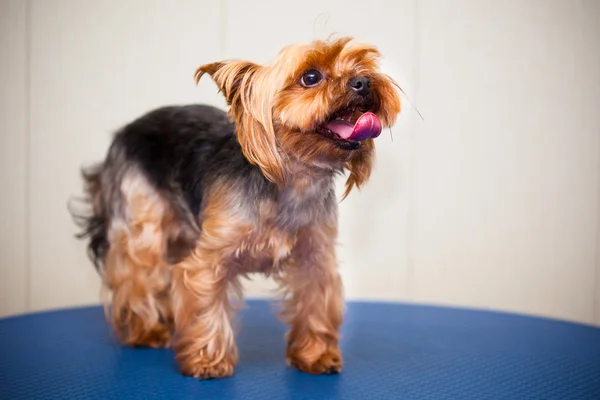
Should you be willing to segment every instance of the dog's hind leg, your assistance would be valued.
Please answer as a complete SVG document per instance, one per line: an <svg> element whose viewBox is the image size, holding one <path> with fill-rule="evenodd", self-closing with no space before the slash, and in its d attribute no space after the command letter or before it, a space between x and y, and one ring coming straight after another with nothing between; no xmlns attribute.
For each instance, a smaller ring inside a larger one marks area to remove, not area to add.
<svg viewBox="0 0 600 400"><path fill-rule="evenodd" d="M148 182L142 174L134 169L129 169L121 179L118 195L121 201L121 210L110 218L108 230L109 249L102 275L104 288L108 296L106 307L108 320L120 340L130 346L168 347L170 343L173 320L170 295L170 267L166 260L166 248L168 244L170 230L176 222L170 205Z"/></svg>

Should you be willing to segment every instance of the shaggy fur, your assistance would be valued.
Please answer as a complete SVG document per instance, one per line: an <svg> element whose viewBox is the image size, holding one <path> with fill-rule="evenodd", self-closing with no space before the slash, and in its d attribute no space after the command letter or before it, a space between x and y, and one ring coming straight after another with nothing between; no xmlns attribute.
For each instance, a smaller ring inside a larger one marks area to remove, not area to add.
<svg viewBox="0 0 600 400"><path fill-rule="evenodd" d="M291 327L287 337L287 363L308 373L332 373L341 371L342 359L338 345L343 308L342 285L338 272L334 246L337 235L337 202L334 189L335 174L348 172L346 192L366 182L371 172L374 150L373 139L353 143L323 133L323 126L342 109L355 109L354 120L367 110L375 113L386 127L392 125L401 109L396 84L376 68L380 54L374 47L347 38L294 45L284 48L272 64L264 66L245 61L224 61L201 66L196 73L196 80L209 73L230 105L229 114L206 105L173 106L156 109L130 123L117 132L103 163L84 171L85 191L91 214L73 213L84 230L80 236L88 240L89 254L100 272L107 297L107 318L120 340L130 346L173 347L181 373L203 379L232 376L238 355L231 321L242 292L238 279L248 273L262 273L273 277L281 286L284 301L280 317ZM305 70L318 68L324 79L314 87L299 84ZM355 77L370 79L369 93L356 93L348 84Z"/></svg>

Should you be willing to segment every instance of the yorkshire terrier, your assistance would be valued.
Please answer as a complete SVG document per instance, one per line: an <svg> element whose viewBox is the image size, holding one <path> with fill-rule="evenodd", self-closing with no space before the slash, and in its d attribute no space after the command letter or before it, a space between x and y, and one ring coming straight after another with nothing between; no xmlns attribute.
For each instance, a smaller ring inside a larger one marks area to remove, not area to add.
<svg viewBox="0 0 600 400"><path fill-rule="evenodd" d="M344 197L367 181L373 166L374 140L385 127L392 127L400 111L399 86L378 68L380 53L376 48L347 37L285 47L269 66L245 61L223 61L200 66L195 73L196 84L204 74L210 75L227 101L229 113L207 105L166 106L146 113L117 131L104 162L83 171L89 213L73 213L82 228L81 238L88 238L88 252L102 278L108 320L119 340L129 346L172 347L181 373L202 379L232 376L238 357L232 318L243 292L238 278L254 272L272 276L282 289L281 318L288 326L286 360L289 366L314 374L341 372L342 359L338 342L344 307L342 284L337 268L335 249L338 223L334 178L339 174L347 174Z"/></svg>

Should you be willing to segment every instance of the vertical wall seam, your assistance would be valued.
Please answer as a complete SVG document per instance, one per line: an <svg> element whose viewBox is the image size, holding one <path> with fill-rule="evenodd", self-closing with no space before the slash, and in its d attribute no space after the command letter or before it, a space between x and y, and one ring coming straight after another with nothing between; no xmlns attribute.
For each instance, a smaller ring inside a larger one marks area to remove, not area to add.
<svg viewBox="0 0 600 400"><path fill-rule="evenodd" d="M597 150L596 157L596 201L597 205L596 218L596 233L595 256L595 265L593 297L593 319L595 324L600 325L600 139L596 136L596 146Z"/></svg>
<svg viewBox="0 0 600 400"><path fill-rule="evenodd" d="M219 39L221 59L227 58L227 24L228 0L220 0L220 16Z"/></svg>
<svg viewBox="0 0 600 400"><path fill-rule="evenodd" d="M595 220L596 226L594 256L594 279L592 295L592 319L593 323L600 326L600 137L594 134L595 142L595 165L596 177L595 181L596 187L595 193L596 211ZM586 37L594 37L594 34L600 33L600 29L586 24L581 24L581 36L582 40ZM600 10L599 6L590 6L591 10L587 7L581 6L580 12L594 14L590 11ZM600 88L600 78L597 76L594 82L590 82L589 88L591 91L593 87ZM596 58L596 64L600 63L600 58Z"/></svg>
<svg viewBox="0 0 600 400"><path fill-rule="evenodd" d="M598 201L596 217L596 234L595 257L594 289L593 290L593 318L595 324L600 325L600 172L597 178L597 193L596 198ZM599 149L596 162L597 166L596 170L600 170L600 151Z"/></svg>
<svg viewBox="0 0 600 400"><path fill-rule="evenodd" d="M406 258L407 262L406 275L406 282L407 296L410 301L415 301L415 223L416 218L415 211L415 190L416 168L415 156L416 144L414 139L417 129L417 121L415 117L409 127L408 137L409 143L407 157L407 188L406 192L407 198L407 244L406 249L407 253ZM420 48L419 25L420 21L419 4L419 0L413 0L413 67L412 71L413 86L413 90L410 96L413 103L416 108L420 83L419 66Z"/></svg>
<svg viewBox="0 0 600 400"><path fill-rule="evenodd" d="M31 170L31 40L32 34L31 30L32 26L31 19L32 0L27 0L25 7L25 136L25 202L26 206L25 221L25 251L26 303L25 301L27 311L31 311L32 301L32 277L31 252L32 248L31 221L31 211L32 207L31 196L32 175Z"/></svg>

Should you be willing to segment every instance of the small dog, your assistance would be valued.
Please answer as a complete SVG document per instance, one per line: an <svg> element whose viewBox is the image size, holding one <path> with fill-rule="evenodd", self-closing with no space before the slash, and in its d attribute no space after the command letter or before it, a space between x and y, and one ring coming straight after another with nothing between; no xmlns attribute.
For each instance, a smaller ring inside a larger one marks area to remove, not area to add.
<svg viewBox="0 0 600 400"><path fill-rule="evenodd" d="M333 181L338 173L347 173L345 196L355 187L360 187L370 176L374 154L374 140L385 127L392 127L400 111L399 85L378 69L380 54L376 48L347 37L285 47L271 65L263 66L247 61L223 61L200 66L195 73L196 84L204 74L210 75L228 102L229 114L207 105L170 106L153 110L117 131L104 162L83 171L88 213L72 212L75 219L83 228L79 237L89 240L88 251L102 278L106 299L107 318L119 340L130 346L172 347L182 374L204 379L231 376L238 358L231 318L242 295L239 277L258 272L273 277L282 289L281 319L289 325L286 360L289 366L314 374L341 372L342 360L338 342L343 313L343 293L334 250L337 233L337 203Z"/></svg>

